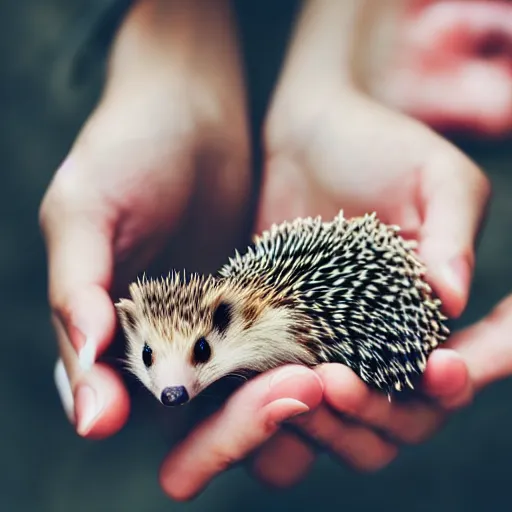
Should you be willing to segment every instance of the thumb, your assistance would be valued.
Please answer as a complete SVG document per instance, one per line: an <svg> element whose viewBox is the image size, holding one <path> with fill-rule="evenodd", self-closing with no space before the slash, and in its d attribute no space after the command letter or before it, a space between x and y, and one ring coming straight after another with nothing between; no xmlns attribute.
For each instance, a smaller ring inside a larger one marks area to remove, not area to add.
<svg viewBox="0 0 512 512"><path fill-rule="evenodd" d="M448 316L456 317L461 314L467 303L474 266L476 240L481 228L490 194L490 183L480 169L461 153L453 148L451 155L443 154L432 158L422 172L421 202L424 206L424 220L420 235L419 253L427 267L428 278L434 289L441 299Z"/></svg>
<svg viewBox="0 0 512 512"><path fill-rule="evenodd" d="M107 291L111 283L113 263L111 242L109 230L100 219L88 216L86 212L65 210L58 205L49 205L43 216L42 225L47 249L49 298L54 320L62 324L73 347L79 356L79 362L85 371L94 363L96 356L106 348L113 335L115 326L115 311Z"/></svg>
<svg viewBox="0 0 512 512"><path fill-rule="evenodd" d="M75 422L80 435L108 435L119 428L126 418L128 407L128 397L120 379L111 369L94 364L97 356L106 349L113 337L116 323L115 311L107 291L111 283L113 262L111 236L111 230L100 209L84 208L76 196L79 190L82 197L86 196L69 175L61 179L61 170L56 176L43 201L40 212L40 222L47 250L49 299L61 357L56 368L55 379L65 409L71 421Z"/></svg>
<svg viewBox="0 0 512 512"><path fill-rule="evenodd" d="M162 466L160 480L163 488L174 500L187 500L192 498L204 488L215 476L247 456L276 433L281 423L295 416L315 408L321 403L323 390L321 381L314 371L301 366L287 365L261 375L247 383L232 396L224 407L201 424L168 457Z"/></svg>

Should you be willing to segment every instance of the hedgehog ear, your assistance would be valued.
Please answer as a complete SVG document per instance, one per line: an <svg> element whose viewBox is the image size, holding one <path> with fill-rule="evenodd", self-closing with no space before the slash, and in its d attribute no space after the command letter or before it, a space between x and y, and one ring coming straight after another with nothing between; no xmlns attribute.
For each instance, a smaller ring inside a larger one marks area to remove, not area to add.
<svg viewBox="0 0 512 512"><path fill-rule="evenodd" d="M230 325L232 321L233 311L233 307L228 301L222 300L216 305L213 315L213 328L219 332L220 334L224 334Z"/></svg>
<svg viewBox="0 0 512 512"><path fill-rule="evenodd" d="M137 325L136 318L136 309L135 304L132 300L126 299L122 299L114 305L116 309L120 320L121 325L127 333L134 333L136 329Z"/></svg>

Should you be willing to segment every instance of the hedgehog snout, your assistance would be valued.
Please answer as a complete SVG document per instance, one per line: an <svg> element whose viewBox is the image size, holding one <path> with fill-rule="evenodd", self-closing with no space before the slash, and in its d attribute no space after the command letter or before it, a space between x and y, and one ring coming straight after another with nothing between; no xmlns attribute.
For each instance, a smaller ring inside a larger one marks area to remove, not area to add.
<svg viewBox="0 0 512 512"><path fill-rule="evenodd" d="M163 405L171 407L176 406L182 405L189 401L189 395L187 389L183 386L171 386L164 389L161 394L161 401Z"/></svg>

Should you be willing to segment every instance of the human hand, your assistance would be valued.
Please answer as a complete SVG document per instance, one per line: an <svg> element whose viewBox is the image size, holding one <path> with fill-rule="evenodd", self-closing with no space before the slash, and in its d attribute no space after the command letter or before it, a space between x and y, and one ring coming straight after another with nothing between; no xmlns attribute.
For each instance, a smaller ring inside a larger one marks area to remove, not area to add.
<svg viewBox="0 0 512 512"><path fill-rule="evenodd" d="M290 75L284 77L276 94L266 127L267 158L260 204L258 231L266 228L270 223L305 215L333 217L340 208L350 217L374 211L384 222L401 226L404 237L418 240L418 251L427 268L427 279L442 301L445 312L451 317L458 317L466 306L474 265L476 240L483 220L490 193L490 185L480 169L454 146L419 122L381 106L350 83L337 88L299 79L304 70L296 62L289 65ZM371 391L350 371L340 365L325 365L315 370L322 380L324 403L315 410L292 421L306 436L358 469L373 470L383 467L396 457L400 444L422 442L438 430L448 413L469 403L478 384L471 376L478 368L470 368L467 361L451 348L451 341L431 356L419 390L426 400L419 399L407 404L390 404L384 395ZM295 482L314 458L312 451L303 440L291 439L289 433L281 432L257 457L258 475L279 482Z"/></svg>
<svg viewBox="0 0 512 512"><path fill-rule="evenodd" d="M419 251L429 270L428 279L443 301L446 312L451 316L458 316L465 306L474 264L474 247L489 195L489 184L482 172L460 151L420 123L384 108L353 88L341 83L334 65L330 67L312 49L324 46L303 42L285 69L267 119L265 134L266 161L257 227L258 232L275 222L306 215L334 216L341 207L348 217L375 210L383 221L402 226L404 235L419 240ZM503 321L490 320L454 337L430 357L420 390L428 399L407 404L389 403L386 397L370 390L348 369L340 365L324 365L314 370L284 367L260 377L242 387L222 409L193 432L168 458L161 470L162 487L175 499L190 499L216 475L254 452L251 466L260 479L276 485L292 485L305 475L316 454L304 439L304 435L358 469L375 470L384 466L396 457L400 443L413 443L425 440L439 428L448 413L470 402L476 389L496 375L489 365L485 379L481 370L482 361L472 355L481 351L478 338L482 333L481 325L488 325L499 349L504 335ZM302 431L300 438L284 429L269 411L272 378L280 374L289 376L290 396L299 401L295 411L302 414L290 422ZM464 351L449 349L463 338L471 349L466 358Z"/></svg>
<svg viewBox="0 0 512 512"><path fill-rule="evenodd" d="M246 384L227 401L225 406L195 429L167 458L161 468L160 481L165 492L175 500L190 500L203 490L215 477L241 461L248 460L250 470L262 481L281 488L294 485L306 476L318 453L304 439L281 427L284 416L277 413L277 409L284 406L273 401L275 397L290 396L287 409L303 414L290 421L314 437L332 453L358 470L374 471L388 464L396 457L399 446L386 440L379 433L383 431L393 434L406 444L424 442L445 422L449 414L468 403L480 389L512 374L512 352L509 341L509 333L512 328L512 295L505 299L485 318L452 336L445 349L439 349L431 356L423 381L423 390L433 402L418 402L408 405L393 403L371 391L349 370L327 365L315 372L302 367L284 367L261 375ZM353 423L338 415L340 411L357 417L371 425ZM325 402L322 406L322 388Z"/></svg>
<svg viewBox="0 0 512 512"><path fill-rule="evenodd" d="M267 157L258 222L258 231L286 218L319 214L331 219L341 207L348 218L375 210L383 222L401 225L403 236L419 241L418 253L428 268L427 279L441 299L446 313L453 318L459 316L466 304L474 265L476 239L482 223L491 188L480 169L454 146L419 122L390 110L374 101L349 82L343 84L322 76L311 78L312 55L306 55L301 63L300 50L291 56L268 117L265 134ZM400 443L415 443L426 439L438 429L447 413L470 403L477 383L470 377L478 368L470 368L460 354L449 349L452 342L436 351L429 360L420 390L430 403L417 400L408 404L390 404L385 397L368 389L353 373L339 365L325 365L316 370L323 383L324 405L294 421L306 435L357 468L369 470L383 467L396 457ZM292 451L289 434L280 433L257 458L258 475L271 475L273 470L278 473L277 480L293 481L305 472L299 468L310 463L314 456L303 441L294 448L297 459L287 454ZM339 418L339 413L356 421L355 425Z"/></svg>
<svg viewBox="0 0 512 512"><path fill-rule="evenodd" d="M204 2L152 1L137 3L125 21L113 49L107 84L101 101L83 128L65 161L55 175L42 202L40 216L48 253L49 277L49 297L62 360L56 366L56 380L67 414L81 436L106 437L124 425L129 409L129 398L122 381L111 367L95 362L112 342L116 321L115 311L109 294L124 288L137 272L144 270L160 256L171 255L162 265L166 270L170 265L201 268L207 259L209 265L219 264L237 243L243 227L249 180L249 155L243 87L237 54L225 1Z"/></svg>

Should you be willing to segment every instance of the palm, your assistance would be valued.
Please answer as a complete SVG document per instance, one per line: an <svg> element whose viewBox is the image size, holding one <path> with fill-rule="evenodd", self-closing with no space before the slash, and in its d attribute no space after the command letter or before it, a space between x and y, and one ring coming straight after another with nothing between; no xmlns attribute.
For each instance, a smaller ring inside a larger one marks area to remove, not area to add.
<svg viewBox="0 0 512 512"><path fill-rule="evenodd" d="M470 234L457 231L463 217L452 205L460 200L462 206L470 200L480 202L486 200L476 187L467 192L456 185L463 176L482 182L475 166L456 148L420 123L385 108L362 95L331 96L326 95L312 108L297 108L285 126L273 122L281 116L277 109L271 114L267 128L267 154L271 155L266 164L257 227L260 231L275 222L306 215L332 217L341 208L348 217L375 210L384 222L400 225L404 236L418 240L420 253L429 268L431 282L444 301L448 313L458 315L463 307L467 292L447 277L446 263L472 267L471 245L461 254L454 253ZM469 267L466 274L462 279L469 280ZM460 259L453 263L451 257Z"/></svg>
<svg viewBox="0 0 512 512"><path fill-rule="evenodd" d="M427 129L373 104L371 110L362 110L360 104L348 104L341 99L319 107L319 114L300 122L301 128L294 131L294 139L288 138L281 148L272 148L274 156L266 168L263 192L258 222L258 230L267 227L270 223L301 215L318 215L333 216L341 207L348 216L359 215L368 211L376 211L385 222L396 223L413 236L418 234L421 226L420 213L422 208L420 192L421 186L421 167L427 165L426 147L422 148L417 142L409 143L408 138L414 141L417 131ZM392 129L401 122L407 125ZM360 110L355 116L350 110ZM357 103L367 101L359 97ZM352 119L347 124L344 119ZM421 145L426 146L422 138ZM274 144L270 139L269 146Z"/></svg>
<svg viewBox="0 0 512 512"><path fill-rule="evenodd" d="M249 175L244 131L236 129L236 125L224 120L215 129L216 133L222 133L222 145L205 137L199 128L184 138L179 129L181 121L162 113L158 118L139 117L137 123L125 128L117 142L110 140L104 151L100 140L108 126L103 125L91 130L84 130L84 138L95 150L86 160L82 168L69 173L59 172L55 184L66 189L66 174L76 191L88 190L87 200L101 206L95 213L101 220L102 227L112 239L113 263L111 270L115 277L116 292L122 293L126 285L139 271L167 271L170 267L209 270L218 266L232 248L238 242L244 218L242 210L248 188Z"/></svg>

